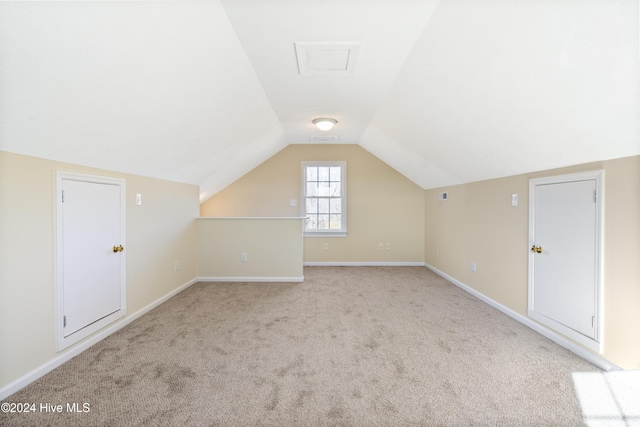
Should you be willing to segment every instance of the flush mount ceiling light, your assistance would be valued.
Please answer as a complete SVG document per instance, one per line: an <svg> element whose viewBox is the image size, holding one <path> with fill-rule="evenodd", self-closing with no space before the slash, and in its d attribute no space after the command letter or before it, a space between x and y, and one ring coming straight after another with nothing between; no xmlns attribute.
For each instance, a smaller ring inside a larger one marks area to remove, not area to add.
<svg viewBox="0 0 640 427"><path fill-rule="evenodd" d="M337 122L338 121L332 118L317 118L312 121L313 125L314 123L318 129L322 131L327 131L333 128L334 126Z"/></svg>

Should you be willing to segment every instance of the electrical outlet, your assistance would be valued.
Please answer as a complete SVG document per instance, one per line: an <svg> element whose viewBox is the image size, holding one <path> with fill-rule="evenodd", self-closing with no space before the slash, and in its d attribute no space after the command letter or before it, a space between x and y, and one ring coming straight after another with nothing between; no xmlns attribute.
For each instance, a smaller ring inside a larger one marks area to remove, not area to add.
<svg viewBox="0 0 640 427"><path fill-rule="evenodd" d="M391 250L391 245L390 243L386 243L385 248L386 246L386 250Z"/></svg>
<svg viewBox="0 0 640 427"><path fill-rule="evenodd" d="M474 262L470 262L470 271L475 273L477 269L476 263Z"/></svg>
<svg viewBox="0 0 640 427"><path fill-rule="evenodd" d="M243 253L245 252L241 253L241 262L247 262L247 253Z"/></svg>
<svg viewBox="0 0 640 427"><path fill-rule="evenodd" d="M511 205L514 206L518 206L518 194L515 194L515 193L511 195Z"/></svg>
<svg viewBox="0 0 640 427"><path fill-rule="evenodd" d="M179 271L180 269L180 262L177 260L175 260L174 263L174 271Z"/></svg>
<svg viewBox="0 0 640 427"><path fill-rule="evenodd" d="M383 251L384 249L384 243L379 243L379 250Z"/></svg>
<svg viewBox="0 0 640 427"><path fill-rule="evenodd" d="M324 250L328 250L329 248L329 243L324 243L323 248Z"/></svg>

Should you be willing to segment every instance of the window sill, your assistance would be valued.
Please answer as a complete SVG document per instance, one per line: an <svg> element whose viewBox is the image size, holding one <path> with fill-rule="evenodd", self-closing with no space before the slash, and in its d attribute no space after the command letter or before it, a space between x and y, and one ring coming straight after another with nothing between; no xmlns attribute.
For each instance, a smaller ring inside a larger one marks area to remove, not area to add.
<svg viewBox="0 0 640 427"><path fill-rule="evenodd" d="M303 237L321 237L325 238L330 237L330 238L337 237L347 237L347 232L345 231L339 231L337 232L304 232Z"/></svg>

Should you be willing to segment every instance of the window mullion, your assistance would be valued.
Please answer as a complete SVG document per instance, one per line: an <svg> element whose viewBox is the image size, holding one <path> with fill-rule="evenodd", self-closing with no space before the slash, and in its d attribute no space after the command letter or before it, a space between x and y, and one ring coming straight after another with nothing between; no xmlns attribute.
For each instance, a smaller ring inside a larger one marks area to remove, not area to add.
<svg viewBox="0 0 640 427"><path fill-rule="evenodd" d="M308 218L304 229L311 234L321 235L324 231L330 234L342 233L346 232L345 199L345 162L321 162L314 164L310 162L303 162L303 180L305 201L304 212ZM310 190L314 193L309 195Z"/></svg>

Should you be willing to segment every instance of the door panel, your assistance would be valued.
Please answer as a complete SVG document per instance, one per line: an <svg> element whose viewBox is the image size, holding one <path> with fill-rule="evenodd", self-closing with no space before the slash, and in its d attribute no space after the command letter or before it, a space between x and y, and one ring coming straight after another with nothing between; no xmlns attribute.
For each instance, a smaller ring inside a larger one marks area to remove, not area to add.
<svg viewBox="0 0 640 427"><path fill-rule="evenodd" d="M596 351L601 351L600 293L601 255L602 205L603 171L597 171L530 180L529 269L529 296L528 313L530 317L560 333Z"/></svg>
<svg viewBox="0 0 640 427"><path fill-rule="evenodd" d="M594 338L594 329L592 325L592 318L595 314L595 270L594 265L596 257L595 249L596 237L595 229L596 213L594 200L595 180L536 186L536 202L535 217L536 225L535 244L542 247L542 253L536 254L534 271L535 283L534 306L536 311L590 338Z"/></svg>
<svg viewBox="0 0 640 427"><path fill-rule="evenodd" d="M121 260L122 252L114 252L113 247L121 243L120 186L70 180L63 180L64 201L62 205L63 247L63 312L66 319L64 330L65 337L121 309Z"/></svg>

